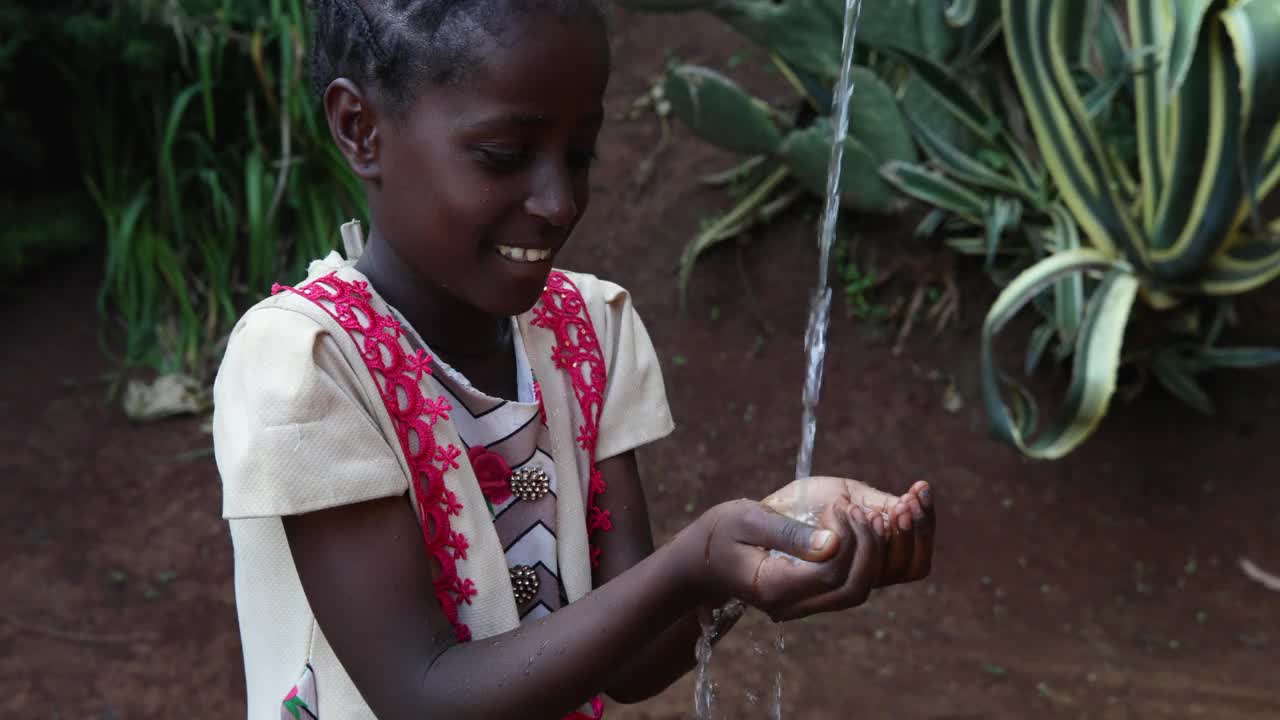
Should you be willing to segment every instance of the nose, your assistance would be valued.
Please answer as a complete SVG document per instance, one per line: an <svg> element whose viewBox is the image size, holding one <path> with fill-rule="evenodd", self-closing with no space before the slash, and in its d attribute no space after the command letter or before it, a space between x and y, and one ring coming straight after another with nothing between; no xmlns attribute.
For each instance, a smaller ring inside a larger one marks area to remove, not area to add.
<svg viewBox="0 0 1280 720"><path fill-rule="evenodd" d="M541 172L535 175L535 185L526 201L526 210L529 214L542 219L554 227L561 228L571 227L578 217L579 209L575 196L573 179L569 170L557 163L547 163Z"/></svg>

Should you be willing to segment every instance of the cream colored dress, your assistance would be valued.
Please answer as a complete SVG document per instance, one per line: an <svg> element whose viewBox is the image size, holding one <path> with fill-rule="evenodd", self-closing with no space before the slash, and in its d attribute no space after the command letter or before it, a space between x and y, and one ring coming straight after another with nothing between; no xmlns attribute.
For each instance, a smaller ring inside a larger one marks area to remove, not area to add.
<svg viewBox="0 0 1280 720"><path fill-rule="evenodd" d="M513 631L520 622L507 562L490 510L450 416L449 396L395 314L350 263L335 253L312 264L306 280L250 308L234 328L215 383L214 444L234 550L236 599L246 676L249 720L315 717L338 720L374 717L319 628L301 586L280 518L372 499L408 495L430 528L446 527L424 549L443 561L447 575L437 586L437 595L463 641ZM556 272L539 306L516 319L524 357L537 380L557 482L555 552L564 595L571 604L591 590L592 533L607 531L608 521L594 506L594 463L669 435L673 428L659 363L644 326L624 288L587 274ZM584 709L581 717L596 717L599 707Z"/></svg>

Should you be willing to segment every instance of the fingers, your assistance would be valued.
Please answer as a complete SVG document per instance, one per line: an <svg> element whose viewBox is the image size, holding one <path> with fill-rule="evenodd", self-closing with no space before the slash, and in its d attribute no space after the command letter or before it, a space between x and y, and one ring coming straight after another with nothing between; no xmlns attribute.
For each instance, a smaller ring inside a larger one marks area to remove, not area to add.
<svg viewBox="0 0 1280 720"><path fill-rule="evenodd" d="M914 523L914 538L912 558L908 575L911 580L919 580L928 576L931 570L936 521L931 494L926 483L917 483L925 486L917 493L913 487L914 496L911 503Z"/></svg>
<svg viewBox="0 0 1280 720"><path fill-rule="evenodd" d="M835 555L839 551L838 534L830 529L825 529L806 524L753 503L754 507L746 509L741 520L742 531L737 538L740 543L761 547L767 550L775 550L800 559L812 562L821 562Z"/></svg>
<svg viewBox="0 0 1280 720"><path fill-rule="evenodd" d="M885 550L882 538L860 508L851 506L842 510L853 536L848 542L853 545L852 557L843 574L843 584L829 592L776 609L769 614L776 621L783 621L809 615L846 609L860 605L866 601L871 591L877 584L884 565Z"/></svg>
<svg viewBox="0 0 1280 720"><path fill-rule="evenodd" d="M909 505L911 498L907 497L894 506L889 519L890 531L884 575L884 584L889 585L905 581L911 568L915 551L915 540L913 516Z"/></svg>
<svg viewBox="0 0 1280 720"><path fill-rule="evenodd" d="M880 490L860 481L849 479L844 480L845 489L853 504L875 511L888 512L898 502L899 497Z"/></svg>

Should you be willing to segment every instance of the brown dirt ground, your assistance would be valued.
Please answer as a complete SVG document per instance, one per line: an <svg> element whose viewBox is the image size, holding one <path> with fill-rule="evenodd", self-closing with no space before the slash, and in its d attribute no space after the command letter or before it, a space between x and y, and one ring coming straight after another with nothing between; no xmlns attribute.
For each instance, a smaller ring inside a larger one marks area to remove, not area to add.
<svg viewBox="0 0 1280 720"><path fill-rule="evenodd" d="M884 327L839 318L832 327L815 468L899 490L924 477L937 489L941 511L935 571L928 581L879 593L860 610L786 625L783 674L785 717L813 719L869 715L908 718L1277 718L1280 700L1275 688L1280 599L1239 571L1240 556L1280 571L1280 490L1271 461L1258 456L1280 419L1280 372L1234 373L1212 383L1222 411L1217 419L1197 417L1157 390L1113 409L1100 434L1065 462L1036 465L987 440L975 389L976 325L991 292L969 272L962 325L936 338L917 333L901 357L890 355ZM11 328L4 352L0 424L0 718L228 718L242 715L243 687L231 579L230 544L219 512L220 491L202 418L133 426L105 398L108 363L97 350L93 298L98 265L93 260L68 264L3 292ZM816 264L811 220L793 216L741 248L713 252L697 270L689 314L678 313L671 267L699 219L724 206L720 195L697 186L696 175L728 165L725 157L679 132L647 188L633 187L633 173L658 138L652 117L613 125L606 131L594 205L565 264L609 277L631 289L662 354L679 432L643 452L647 491L660 541L715 502L738 496L761 496L790 478L798 434L802 333ZM692 61L723 62L741 43L707 18L647 18L618 13L617 67L608 105L618 115L646 88L667 48ZM762 718L773 670L773 626L751 615L718 650L713 663L724 718ZM691 717L690 677L648 703L609 711L617 719ZM1276 342L1280 304L1272 291L1262 303L1253 342ZM957 413L944 410L942 397L950 380L967 402ZM886 249L906 230L867 232ZM759 88L775 87L766 72L747 71Z"/></svg>

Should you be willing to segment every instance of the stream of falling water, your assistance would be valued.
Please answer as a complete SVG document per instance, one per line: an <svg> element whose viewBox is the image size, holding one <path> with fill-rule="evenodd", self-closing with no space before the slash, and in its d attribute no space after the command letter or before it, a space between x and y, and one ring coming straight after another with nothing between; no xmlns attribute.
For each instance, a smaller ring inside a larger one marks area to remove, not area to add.
<svg viewBox="0 0 1280 720"><path fill-rule="evenodd" d="M831 295L828 279L829 259L835 236L841 200L840 183L844 157L844 141L848 132L850 99L854 90L851 71L857 29L861 14L862 0L845 0L840 72L833 93L833 133L827 180L827 190L819 237L820 254L818 283L811 298L810 313L804 340L806 361L802 403L801 440L797 456L795 479L811 476L817 421L816 415L821 387ZM709 667L713 642L720 632L716 622L703 620L702 635L697 647L698 666L695 678L695 712L698 720L711 720L716 687L710 676ZM774 640L775 668L768 715L771 720L782 720L782 662L785 646L784 630L779 622ZM811 515L803 521L815 523L801 491L796 507Z"/></svg>
<svg viewBox="0 0 1280 720"><path fill-rule="evenodd" d="M811 299L811 309L804 340L806 361L802 404L801 439L797 455L795 478L800 479L811 476L817 421L816 412L818 407L826 348L826 338L831 300L831 291L828 280L830 253L835 238L841 199L841 180L844 156L844 140L848 135L850 99L855 89L851 80L851 72L857 29L861 14L862 0L845 0L840 73L833 94L833 133L826 188L827 192L819 236L819 268L818 281ZM782 662L785 646L783 627L780 623L776 625L774 682L771 695L770 720L782 720ZM812 512L801 490L796 507L803 512Z"/></svg>

